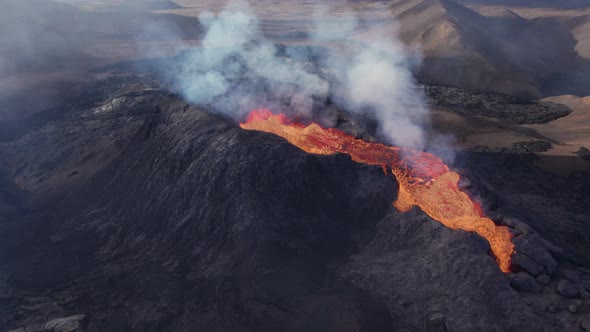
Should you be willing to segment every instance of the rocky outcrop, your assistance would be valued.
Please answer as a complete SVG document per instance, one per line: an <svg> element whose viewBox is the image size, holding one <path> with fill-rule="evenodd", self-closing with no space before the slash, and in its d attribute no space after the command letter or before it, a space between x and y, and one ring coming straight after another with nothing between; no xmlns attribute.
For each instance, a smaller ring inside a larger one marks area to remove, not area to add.
<svg viewBox="0 0 590 332"><path fill-rule="evenodd" d="M475 91L443 86L426 85L422 87L428 102L434 107L468 116L478 116L494 118L505 122L517 124L531 124L546 123L567 115L573 111L570 108L564 105L546 101L540 101L534 102L528 101L504 94L482 91Z"/></svg>

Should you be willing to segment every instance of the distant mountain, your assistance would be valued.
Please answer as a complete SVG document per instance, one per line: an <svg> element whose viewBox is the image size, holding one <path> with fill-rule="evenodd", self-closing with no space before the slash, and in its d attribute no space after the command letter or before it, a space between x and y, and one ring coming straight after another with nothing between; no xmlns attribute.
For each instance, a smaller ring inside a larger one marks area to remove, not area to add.
<svg viewBox="0 0 590 332"><path fill-rule="evenodd" d="M542 19L528 20L509 10L505 10L503 15L491 17L483 16L476 12L452 1L444 0L402 0L391 5L392 13L398 18L400 39L411 45L420 45L424 55L424 62L418 76L421 81L428 83L457 86L474 89L490 90L528 98L537 98L543 95L543 88L553 75L571 69L585 61L574 51L577 42L571 34L571 27L554 20Z"/></svg>

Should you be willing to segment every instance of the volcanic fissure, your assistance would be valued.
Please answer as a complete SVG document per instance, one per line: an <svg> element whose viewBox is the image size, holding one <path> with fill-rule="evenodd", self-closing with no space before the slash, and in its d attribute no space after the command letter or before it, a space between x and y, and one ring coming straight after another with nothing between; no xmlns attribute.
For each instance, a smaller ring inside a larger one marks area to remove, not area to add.
<svg viewBox="0 0 590 332"><path fill-rule="evenodd" d="M251 111L245 123L239 124L242 129L269 132L287 139L290 143L309 153L328 155L336 153L348 154L355 162L381 166L387 175L389 168L399 183L399 197L393 204L400 211L405 212L416 206L420 207L426 214L449 228L475 232L487 240L502 272L509 272L511 256L514 251L511 235L507 227L497 225L484 215L479 205L457 186L461 175L449 169L441 159L430 153L409 149L387 146L383 144L363 141L336 129L325 129L314 123L305 126L292 121L282 114L275 115L265 108Z"/></svg>

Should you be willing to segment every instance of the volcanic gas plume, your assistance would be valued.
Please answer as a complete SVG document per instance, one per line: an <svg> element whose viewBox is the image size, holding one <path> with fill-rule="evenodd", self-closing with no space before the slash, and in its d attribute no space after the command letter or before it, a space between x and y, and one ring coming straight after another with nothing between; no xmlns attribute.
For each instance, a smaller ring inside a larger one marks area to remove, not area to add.
<svg viewBox="0 0 590 332"><path fill-rule="evenodd" d="M325 129L314 123L307 126L292 122L283 115L275 115L265 108L251 111L246 122L239 125L244 129L268 132L285 138L292 144L309 153L328 155L336 153L349 154L354 161L362 163L381 166L387 175L388 167L399 182L399 193L397 201L393 203L399 211L409 211L415 204L431 217L449 228L475 232L487 240L502 272L509 272L511 255L514 248L508 227L498 226L490 219L483 215L480 206L472 201L468 195L458 188L459 174L450 170L441 159L431 154L421 151L387 146L382 144L363 141L336 129Z"/></svg>

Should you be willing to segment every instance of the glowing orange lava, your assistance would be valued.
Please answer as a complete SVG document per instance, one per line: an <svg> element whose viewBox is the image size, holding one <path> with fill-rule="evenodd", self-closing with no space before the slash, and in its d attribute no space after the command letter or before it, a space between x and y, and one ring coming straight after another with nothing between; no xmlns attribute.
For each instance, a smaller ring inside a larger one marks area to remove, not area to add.
<svg viewBox="0 0 590 332"><path fill-rule="evenodd" d="M387 166L399 182L399 193L397 201L393 203L399 211L409 211L415 204L431 217L449 228L475 232L487 240L502 272L509 272L510 258L514 248L508 227L498 226L490 219L482 215L481 207L472 201L469 196L458 188L459 174L450 170L440 158L425 152L387 146L382 144L363 141L336 129L325 129L314 123L307 126L292 123L283 115L274 115L267 108L251 111L246 122L240 124L241 128L272 133L287 139L290 143L309 153L327 155L337 153L347 153L356 162L381 166L387 174Z"/></svg>

